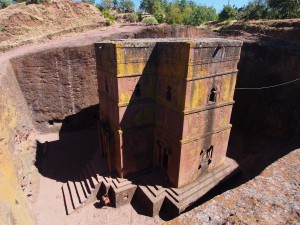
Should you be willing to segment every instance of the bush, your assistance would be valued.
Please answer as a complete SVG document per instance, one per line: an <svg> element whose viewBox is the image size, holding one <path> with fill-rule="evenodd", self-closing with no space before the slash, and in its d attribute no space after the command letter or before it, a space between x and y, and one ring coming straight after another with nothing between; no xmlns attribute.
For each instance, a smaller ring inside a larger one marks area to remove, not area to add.
<svg viewBox="0 0 300 225"><path fill-rule="evenodd" d="M225 5L219 15L219 19L222 21L224 21L230 19L236 19L238 15L238 10L230 5L226 5L226 7Z"/></svg>
<svg viewBox="0 0 300 225"><path fill-rule="evenodd" d="M12 2L8 0L0 0L0 9L6 8L8 5L12 4Z"/></svg>
<svg viewBox="0 0 300 225"><path fill-rule="evenodd" d="M130 13L129 20L132 24L133 23L138 21L138 15L136 13L132 13L131 15Z"/></svg>
<svg viewBox="0 0 300 225"><path fill-rule="evenodd" d="M115 19L115 18L110 12L108 9L104 9L102 12L104 17L105 18L108 25L110 25L114 23Z"/></svg>
<svg viewBox="0 0 300 225"><path fill-rule="evenodd" d="M47 0L27 0L26 3L27 4L39 4L49 1Z"/></svg>
<svg viewBox="0 0 300 225"><path fill-rule="evenodd" d="M5 30L5 26L1 25L0 26L0 32Z"/></svg>
<svg viewBox="0 0 300 225"><path fill-rule="evenodd" d="M242 25L241 29L245 31L247 28L247 23L244 22Z"/></svg>
<svg viewBox="0 0 300 225"><path fill-rule="evenodd" d="M141 22L147 25L154 25L158 24L158 21L153 17L145 17L147 18L143 18L143 20Z"/></svg>

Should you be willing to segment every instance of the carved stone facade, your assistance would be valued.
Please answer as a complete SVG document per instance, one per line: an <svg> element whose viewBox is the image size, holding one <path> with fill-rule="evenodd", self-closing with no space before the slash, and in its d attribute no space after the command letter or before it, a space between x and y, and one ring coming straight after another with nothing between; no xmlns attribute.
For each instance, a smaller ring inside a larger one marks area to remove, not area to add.
<svg viewBox="0 0 300 225"><path fill-rule="evenodd" d="M142 39L138 40L120 40L95 43L99 91L100 113L100 148L103 155L107 155L109 169L111 173L116 173L118 177L125 178L137 175L150 168L157 168L165 174L165 178L172 187L178 188L183 187L193 182L202 175L208 174L225 163L227 147L231 128L230 120L239 59L242 42L237 41L218 39L151 39Z"/></svg>

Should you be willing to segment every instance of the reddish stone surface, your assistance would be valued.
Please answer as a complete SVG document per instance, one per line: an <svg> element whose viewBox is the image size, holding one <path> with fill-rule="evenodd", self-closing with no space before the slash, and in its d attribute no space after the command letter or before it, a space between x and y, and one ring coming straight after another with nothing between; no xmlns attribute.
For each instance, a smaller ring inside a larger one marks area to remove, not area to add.
<svg viewBox="0 0 300 225"><path fill-rule="evenodd" d="M189 212L183 214L173 220L166 223L167 224L216 224L300 224L300 200L299 191L300 179L299 175L300 169L299 164L300 150L298 149L278 160L269 166L258 176L246 183L234 189L228 191L197 207Z"/></svg>
<svg viewBox="0 0 300 225"><path fill-rule="evenodd" d="M102 127L107 127L107 131L101 127L101 134L102 144L108 157L111 172L117 172L118 176L125 177L152 167L160 168L165 171L169 181L174 187L181 187L193 181L201 174L212 170L225 162L227 146L231 127L229 123L236 77L236 68L242 42L229 41L218 39L181 40L165 39L158 41L145 39L137 40L104 42L95 44L100 102L100 118ZM207 68L207 72L203 72L203 68Z"/></svg>

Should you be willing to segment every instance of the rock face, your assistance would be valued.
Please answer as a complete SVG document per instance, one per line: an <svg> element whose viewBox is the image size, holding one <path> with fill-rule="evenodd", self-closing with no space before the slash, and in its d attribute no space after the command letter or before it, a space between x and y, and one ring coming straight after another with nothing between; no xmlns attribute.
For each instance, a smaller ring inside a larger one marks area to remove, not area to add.
<svg viewBox="0 0 300 225"><path fill-rule="evenodd" d="M32 188L30 184L36 170L33 164L35 155L35 142L32 140L30 135L33 130L33 125L31 119L30 112L22 95L22 93L14 76L13 70L10 64L7 60L0 60L0 134L0 218L0 224L34 224L26 199L22 190L23 189L26 194L31 194Z"/></svg>
<svg viewBox="0 0 300 225"><path fill-rule="evenodd" d="M97 81L95 71L96 69L94 52L91 46L84 46L73 48L60 48L36 53L13 59L12 63L14 67L15 73L28 105L32 112L34 120L40 129L44 130L51 127L54 122L62 121L67 116L77 113L83 109L98 103L97 88Z"/></svg>
<svg viewBox="0 0 300 225"><path fill-rule="evenodd" d="M270 88L260 89L260 87L267 87L292 81L299 78L300 64L300 45L282 41L262 40L263 41L252 43L244 43L242 50L240 62L238 66L239 71L238 75L237 84L238 89L235 93L235 98L236 104L233 110L232 117L232 123L237 130L247 135L265 134L275 136L287 136L295 134L300 135L299 123L300 107L299 103L300 95L300 80L286 85ZM238 90L244 88L259 88L252 90Z"/></svg>
<svg viewBox="0 0 300 225"><path fill-rule="evenodd" d="M299 191L300 179L299 175L300 171L299 163L300 153L300 149L297 149L269 166L258 176L254 179L244 184L237 188L228 191L216 197L204 204L190 211L167 223L168 224L300 224L300 198Z"/></svg>

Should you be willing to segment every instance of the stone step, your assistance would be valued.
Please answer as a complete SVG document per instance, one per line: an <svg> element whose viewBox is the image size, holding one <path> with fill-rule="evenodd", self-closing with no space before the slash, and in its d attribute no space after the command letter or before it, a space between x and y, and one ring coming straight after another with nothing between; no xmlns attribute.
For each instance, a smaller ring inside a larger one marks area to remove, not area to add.
<svg viewBox="0 0 300 225"><path fill-rule="evenodd" d="M63 197L65 209L66 210L66 214L68 215L75 211L75 207L72 202L70 195L69 189L68 188L67 183L64 183L61 188L62 190Z"/></svg>
<svg viewBox="0 0 300 225"><path fill-rule="evenodd" d="M157 187L150 185L145 186L147 187L149 191L153 194L153 196L157 197L163 193L165 192L164 188L160 187Z"/></svg>
<svg viewBox="0 0 300 225"><path fill-rule="evenodd" d="M112 180L112 184L113 184L115 188L119 188L124 187L128 185L132 184L132 182L127 180L128 179L123 179L117 178Z"/></svg>
<svg viewBox="0 0 300 225"><path fill-rule="evenodd" d="M95 187L92 180L91 179L91 178L87 171L85 167L83 169L82 167L82 171L81 169L83 175L84 175L85 180L88 186L90 191L92 191Z"/></svg>
<svg viewBox="0 0 300 225"><path fill-rule="evenodd" d="M87 197L88 197L85 192L85 191L82 186L81 181L80 183L79 179L74 179L73 182L74 182L74 186L76 190L76 192L79 198L80 203L84 203L82 202L86 201Z"/></svg>
<svg viewBox="0 0 300 225"><path fill-rule="evenodd" d="M92 177L94 177L97 181L98 184L99 182L99 181L97 177L97 174L95 170L92 165L91 161L90 161L85 165L87 166L90 173L91 175L92 173Z"/></svg>
<svg viewBox="0 0 300 225"><path fill-rule="evenodd" d="M79 200L79 198L76 191L74 184L72 181L67 181L67 185L69 190L71 199L73 203L74 209L78 208L81 204Z"/></svg>
<svg viewBox="0 0 300 225"><path fill-rule="evenodd" d="M87 181L84 174L83 175L83 171L82 170L79 174L81 182L82 185L84 190L87 195L88 198L91 193L91 189L89 185L89 181Z"/></svg>
<svg viewBox="0 0 300 225"><path fill-rule="evenodd" d="M91 185L94 189L98 183L99 183L96 175L88 165L88 162L85 166L86 171L89 177L90 183L91 181Z"/></svg>

